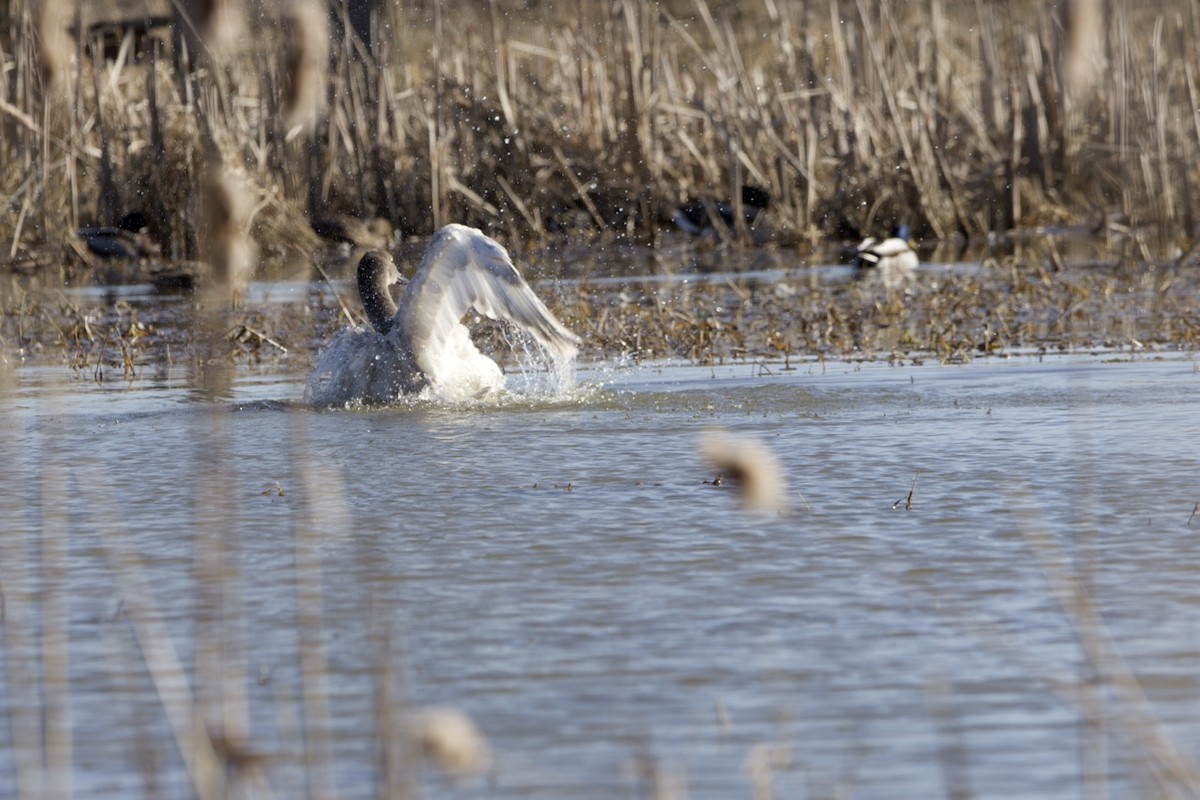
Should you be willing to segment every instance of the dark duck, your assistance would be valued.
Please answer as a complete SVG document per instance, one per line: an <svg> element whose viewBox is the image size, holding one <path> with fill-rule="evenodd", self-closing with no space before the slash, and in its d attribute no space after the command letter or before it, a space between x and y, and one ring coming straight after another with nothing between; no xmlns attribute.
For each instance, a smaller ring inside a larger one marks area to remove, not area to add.
<svg viewBox="0 0 1200 800"><path fill-rule="evenodd" d="M85 227L77 230L77 236L93 254L106 259L139 260L161 257L161 248L149 231L149 220L143 212L132 211L123 215L115 226Z"/></svg>
<svg viewBox="0 0 1200 800"><path fill-rule="evenodd" d="M735 209L732 203L695 200L675 208L671 218L680 230L696 235L705 236L714 236L717 232L713 218L715 214L726 230L731 230L735 223ZM770 203L770 195L766 190L759 187L747 186L742 188L741 197L742 214L748 228L753 229L760 223Z"/></svg>

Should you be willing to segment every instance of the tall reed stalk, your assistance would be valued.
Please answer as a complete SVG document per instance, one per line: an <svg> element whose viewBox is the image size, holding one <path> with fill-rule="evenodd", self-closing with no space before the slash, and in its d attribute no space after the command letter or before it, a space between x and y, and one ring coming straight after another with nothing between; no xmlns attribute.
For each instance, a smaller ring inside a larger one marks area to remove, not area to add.
<svg viewBox="0 0 1200 800"><path fill-rule="evenodd" d="M825 6L791 0L732 6L680 0L648 5L615 0L528 7L504 2L389 4L374 11L366 41L340 12L328 20L329 68L323 71L320 20L262 3L263 13L237 15L243 28L197 23L193 69L181 72L167 56L140 58L131 46L115 62L102 59L78 32L64 69L62 38L32 35L45 22L28 0L15 1L0 47L10 68L0 98L0 148L5 164L0 238L10 258L23 248L61 250L75 222L107 222L122 209L150 209L170 253L183 259L199 253L195 193L204 165L215 158L253 187L257 212L248 225L267 267L301 262L315 245L306 218L332 213L385 217L411 235L452 220L477 225L519 242L563 231L590 236L600 229L652 238L676 202L692 196L738 200L740 185L763 184L777 200L770 219L784 240L848 239L904 219L929 238L975 237L1016 227L1097 223L1110 211L1154 227L1153 257L1167 257L1188 249L1197 223L1194 197L1200 121L1196 116L1199 25L1196 9L1166 10L1075 0L1065 21L1053 7L1025 0L1008 4L829 0Z"/></svg>

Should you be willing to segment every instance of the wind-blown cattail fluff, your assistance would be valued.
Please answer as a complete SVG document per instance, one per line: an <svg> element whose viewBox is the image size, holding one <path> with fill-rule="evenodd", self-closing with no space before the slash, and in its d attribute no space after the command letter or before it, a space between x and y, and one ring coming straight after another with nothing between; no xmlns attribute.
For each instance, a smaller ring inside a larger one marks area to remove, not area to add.
<svg viewBox="0 0 1200 800"><path fill-rule="evenodd" d="M410 736L424 757L442 771L450 775L465 775L481 772L490 764L490 748L484 735L470 718L460 710L446 707L431 707L416 711L410 726Z"/></svg>
<svg viewBox="0 0 1200 800"><path fill-rule="evenodd" d="M700 442L701 452L710 465L718 470L722 482L727 481L736 485L740 493L743 509L759 513L780 513L787 509L787 497L783 471L778 459L770 449L759 441L720 430L712 430L704 433Z"/></svg>
<svg viewBox="0 0 1200 800"><path fill-rule="evenodd" d="M287 83L285 91L284 106L288 129L301 125L312 125L324 107L329 54L329 34L327 17L321 5L313 0L300 0L287 12L284 19L286 32L284 62Z"/></svg>

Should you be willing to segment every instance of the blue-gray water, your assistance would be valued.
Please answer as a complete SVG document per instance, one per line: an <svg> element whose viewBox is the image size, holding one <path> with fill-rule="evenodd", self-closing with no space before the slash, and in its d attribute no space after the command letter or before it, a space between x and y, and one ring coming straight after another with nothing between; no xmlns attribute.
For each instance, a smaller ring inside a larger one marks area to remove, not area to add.
<svg viewBox="0 0 1200 800"><path fill-rule="evenodd" d="M337 798L377 795L381 682L395 686L386 713L401 719L409 706L449 705L466 711L490 738L494 763L485 776L449 783L427 769L414 778L420 797L629 798L658 796L747 797L767 784L775 797L998 797L1161 796L1151 779L1170 745L1195 769L1200 740L1200 513L1200 372L1189 358L1065 357L975 361L967 366L805 365L793 372L649 365L581 371L577 397L479 408L424 407L316 414L297 405L303 375L241 375L230 400L199 403L183 381L97 386L57 368L19 368L0 398L0 572L4 604L0 729L0 797L38 779L27 758L54 760L39 731L56 728L46 703L68 702L72 790L83 797L185 796L189 782L163 704L145 657L148 617L159 617L209 725L245 716L260 778L281 798L320 788L325 764ZM767 442L786 468L792 512L764 519L741 512L734 488L714 485L697 449L698 435L714 425ZM53 643L56 629L64 638L68 687L46 685L64 651ZM1121 658L1148 701L1142 706L1121 680ZM1101 658L1087 658L1080 640L1112 645ZM1103 628L1068 593L1098 606Z"/></svg>

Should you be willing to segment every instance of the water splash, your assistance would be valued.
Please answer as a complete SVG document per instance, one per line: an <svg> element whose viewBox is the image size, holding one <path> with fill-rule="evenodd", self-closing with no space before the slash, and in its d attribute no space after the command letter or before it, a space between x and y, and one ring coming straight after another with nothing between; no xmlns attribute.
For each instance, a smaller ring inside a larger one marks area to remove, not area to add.
<svg viewBox="0 0 1200 800"><path fill-rule="evenodd" d="M362 325L342 330L330 340L306 381L303 395L305 404L318 409L358 409L382 406L447 406L492 407L531 401L541 403L577 402L582 395L576 383L576 359L548 351L526 334L512 331L506 338L515 358L515 367L503 375L494 361L476 351L473 358L455 358L454 369L447 371L443 380L432 384L416 369L411 356L396 347L388 338ZM453 357L455 352L447 351L443 357Z"/></svg>
<svg viewBox="0 0 1200 800"><path fill-rule="evenodd" d="M542 348L528 333L506 330L505 339L515 359L514 368L506 373L505 387L508 392L535 399L546 400L562 399L571 395L575 389L577 357L573 356L567 357Z"/></svg>

